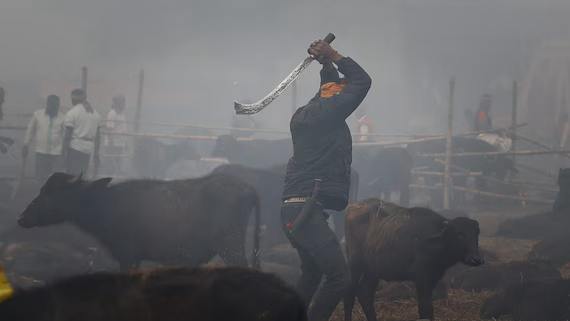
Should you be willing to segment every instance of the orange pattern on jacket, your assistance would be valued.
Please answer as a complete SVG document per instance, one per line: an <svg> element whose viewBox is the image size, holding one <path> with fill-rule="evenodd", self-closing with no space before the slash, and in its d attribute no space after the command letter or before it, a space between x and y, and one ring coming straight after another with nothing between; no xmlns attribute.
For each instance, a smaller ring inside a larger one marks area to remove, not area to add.
<svg viewBox="0 0 570 321"><path fill-rule="evenodd" d="M320 97L323 98L329 98L339 94L344 89L345 85L346 84L341 84L334 82L324 83L320 88Z"/></svg>

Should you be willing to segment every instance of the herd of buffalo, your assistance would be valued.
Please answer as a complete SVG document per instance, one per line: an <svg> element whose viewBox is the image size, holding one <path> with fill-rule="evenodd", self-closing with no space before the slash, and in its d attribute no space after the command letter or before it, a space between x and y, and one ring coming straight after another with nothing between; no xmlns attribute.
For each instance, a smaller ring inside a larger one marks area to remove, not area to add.
<svg viewBox="0 0 570 321"><path fill-rule="evenodd" d="M182 160L195 161L201 156L189 143L165 146L155 142L140 146L134 166L146 178L114 182L110 177L91 180L56 172L36 191L25 196L17 218L18 227L2 221L0 233L0 262L12 276L17 294L0 304L0 319L40 321L103 320L306 320L305 307L291 286L298 274L298 257L288 248L279 221L284 164L291 151L290 141L238 141L229 136L221 136L208 156L230 161L199 177L162 181L169 164ZM350 277L344 304L344 320L351 321L356 298L368 321L376 321L383 313L375 308L375 295L385 293L386 285L377 293L380 281L412 282L421 319L434 319L433 299L450 288L496 292L481 307L481 318L488 319L510 316L513 320L570 320L570 281L563 279L559 270L570 261L567 208L561 205L548 212L505 221L497 229L498 237L537 240L526 261L503 262L493 251L480 249L480 223L461 211L435 211L427 207L408 207L411 201L412 168L418 166L440 172L442 165L419 154L444 152L443 140L411 144L406 148L354 147L351 202L343 215L334 215L331 223L345 247ZM516 170L509 158L499 156L490 158L460 158L456 166L500 179ZM490 151L491 146L475 139L457 138L454 144L465 151ZM27 270L42 270L39 285L18 275ZM30 252L30 243L42 249L33 259L17 261ZM219 258L229 267L221 268L210 262ZM145 270L149 262L169 267ZM62 252L64 257L54 264L51 260ZM400 195L396 201L391 199L392 191ZM63 275L57 274L66 269L74 271ZM1 208L6 214L15 209ZM72 258L74 252L85 254ZM439 207L435 198L431 206Z"/></svg>

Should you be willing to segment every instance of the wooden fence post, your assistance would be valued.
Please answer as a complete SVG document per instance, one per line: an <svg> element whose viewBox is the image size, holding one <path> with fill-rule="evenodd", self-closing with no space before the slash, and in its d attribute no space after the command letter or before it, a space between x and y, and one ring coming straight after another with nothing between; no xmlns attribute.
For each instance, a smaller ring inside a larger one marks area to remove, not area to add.
<svg viewBox="0 0 570 321"><path fill-rule="evenodd" d="M138 133L140 128L140 121L142 108L142 104L144 85L144 71L145 70L141 69L139 75L138 89L136 107L135 116L135 120L134 129L135 133Z"/></svg>
<svg viewBox="0 0 570 321"><path fill-rule="evenodd" d="M452 149L453 127L453 117L454 101L455 79L456 78L452 77L449 84L449 93L448 126L447 134L446 139L446 146L443 185L444 189L443 194L443 205L444 209L450 209L451 205L451 185L452 183L450 174L452 158Z"/></svg>
<svg viewBox="0 0 570 321"><path fill-rule="evenodd" d="M81 88L87 96L87 84L88 74L88 70L86 66L83 66L81 70Z"/></svg>
<svg viewBox="0 0 570 321"><path fill-rule="evenodd" d="M511 150L514 151L516 150L517 130L517 119L518 97L518 85L517 81L514 81L513 84L512 110L511 128L512 138L512 143ZM513 166L515 166L515 163L516 157L517 156L513 155Z"/></svg>

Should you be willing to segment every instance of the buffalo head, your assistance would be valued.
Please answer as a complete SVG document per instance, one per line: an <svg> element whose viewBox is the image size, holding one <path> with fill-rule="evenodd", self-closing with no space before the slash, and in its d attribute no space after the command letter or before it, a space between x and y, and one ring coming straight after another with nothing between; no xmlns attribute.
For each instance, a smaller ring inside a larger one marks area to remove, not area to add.
<svg viewBox="0 0 570 321"><path fill-rule="evenodd" d="M485 263L479 251L479 235L480 231L478 222L466 217L458 217L451 220L441 220L438 232L427 237L426 241L430 249L440 252L443 256L444 264L454 265L455 263L460 262L470 266L478 266ZM417 213L419 212L425 215L434 214L441 218L441 216L431 210L423 208L412 208L411 211Z"/></svg>
<svg viewBox="0 0 570 321"><path fill-rule="evenodd" d="M63 173L53 173L41 188L39 194L26 208L21 215L18 221L19 225L26 228L56 224L73 219L73 217L85 209L85 197L99 188L108 186L112 178L105 178L92 182L83 181L81 175L75 176Z"/></svg>
<svg viewBox="0 0 570 321"><path fill-rule="evenodd" d="M444 238L447 246L454 258L459 260L463 263L470 266L478 266L484 263L484 261L479 251L479 235L480 231L478 222L474 220L464 217L459 217L447 222L444 234Z"/></svg>

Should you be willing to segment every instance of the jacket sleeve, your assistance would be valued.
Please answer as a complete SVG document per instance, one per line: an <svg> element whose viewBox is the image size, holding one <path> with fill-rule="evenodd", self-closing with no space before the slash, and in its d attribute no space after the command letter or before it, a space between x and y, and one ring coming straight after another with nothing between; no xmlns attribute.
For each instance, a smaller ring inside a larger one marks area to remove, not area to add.
<svg viewBox="0 0 570 321"><path fill-rule="evenodd" d="M342 92L335 96L328 98L312 99L313 104L308 105L304 111L306 114L302 119L306 126L326 126L331 125L335 126L344 121L360 104L366 96L371 86L371 79L364 69L350 58L345 57L336 63L340 71L345 77L347 83ZM324 76L322 71L321 76Z"/></svg>
<svg viewBox="0 0 570 321"><path fill-rule="evenodd" d="M326 83L331 82L335 82L340 80L339 74L337 69L336 69L332 63L327 63L329 64L323 64L323 66L320 72L320 84L316 94L309 102L308 104L312 104L316 102L320 97L320 87Z"/></svg>
<svg viewBox="0 0 570 321"><path fill-rule="evenodd" d="M35 135L37 124L36 113L34 113L27 127L26 134L25 133L24 143L25 145L29 145L32 141Z"/></svg>

